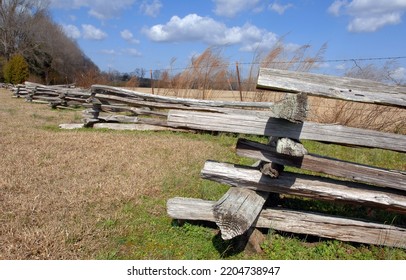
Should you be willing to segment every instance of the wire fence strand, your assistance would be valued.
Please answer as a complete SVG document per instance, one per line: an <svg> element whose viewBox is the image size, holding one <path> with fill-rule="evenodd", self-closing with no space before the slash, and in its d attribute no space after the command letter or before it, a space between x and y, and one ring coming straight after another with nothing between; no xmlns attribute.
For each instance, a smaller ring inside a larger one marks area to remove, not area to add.
<svg viewBox="0 0 406 280"><path fill-rule="evenodd" d="M401 60L406 59L406 56L389 56L387 57L380 57L358 58L334 59L319 59L311 61L317 63L332 63L355 62L376 61L380 61ZM165 71L182 72L188 70L211 68L230 67L234 67L235 63L233 62L228 62L226 63L219 64L215 66L209 65L196 67L192 65L193 66L181 67L177 67L171 68L173 67L153 69L152 68L151 72L161 72ZM255 65L258 66L262 64L262 62L251 61L251 62L238 61L238 65L247 65L251 66ZM283 61L273 61L272 64L290 64L293 62L290 60ZM297 63L304 62L302 61L298 61Z"/></svg>

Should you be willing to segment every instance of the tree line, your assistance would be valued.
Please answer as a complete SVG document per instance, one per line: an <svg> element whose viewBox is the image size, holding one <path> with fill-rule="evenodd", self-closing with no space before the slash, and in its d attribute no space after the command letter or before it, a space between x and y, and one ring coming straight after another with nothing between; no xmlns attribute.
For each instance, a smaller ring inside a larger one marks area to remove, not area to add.
<svg viewBox="0 0 406 280"><path fill-rule="evenodd" d="M63 32L62 27L54 22L49 14L47 1L41 0L0 0L0 69L1 73L0 77L4 82L15 83L19 83L28 79L32 81L48 84L75 83L86 73L90 71L99 72L98 67L81 51L76 42L71 39Z"/></svg>

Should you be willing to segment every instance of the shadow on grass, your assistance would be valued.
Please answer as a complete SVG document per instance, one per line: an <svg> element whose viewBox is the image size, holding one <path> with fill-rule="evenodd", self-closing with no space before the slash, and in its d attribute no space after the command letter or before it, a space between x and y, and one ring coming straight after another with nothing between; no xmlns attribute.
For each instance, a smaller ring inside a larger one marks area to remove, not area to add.
<svg viewBox="0 0 406 280"><path fill-rule="evenodd" d="M176 220L172 220L171 225L174 227L183 227L186 223L190 225L207 228L210 228L218 232L213 236L212 241L214 247L219 254L221 258L229 258L237 255L243 252L245 248L247 243L247 239L243 236L234 238L231 240L222 240L221 233L217 226L214 222L204 221L196 221L186 220L188 221L174 219Z"/></svg>
<svg viewBox="0 0 406 280"><path fill-rule="evenodd" d="M223 240L221 236L221 232L220 231L213 237L212 241L215 248L218 252L220 254L221 258L229 258L237 255L243 252L245 249L247 243L247 239L243 236L236 237L230 240Z"/></svg>

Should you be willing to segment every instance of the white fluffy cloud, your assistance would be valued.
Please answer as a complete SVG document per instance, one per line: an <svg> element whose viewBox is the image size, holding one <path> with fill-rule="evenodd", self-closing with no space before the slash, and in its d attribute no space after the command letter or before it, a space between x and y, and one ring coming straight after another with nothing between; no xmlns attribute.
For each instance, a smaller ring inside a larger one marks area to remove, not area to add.
<svg viewBox="0 0 406 280"><path fill-rule="evenodd" d="M339 16L343 14L349 15L351 19L347 27L350 32L373 32L387 25L395 25L400 23L403 15L406 10L406 0L388 0L384 1L368 0L355 0L351 1L337 0L332 3L328 9L328 12L336 16Z"/></svg>
<svg viewBox="0 0 406 280"><path fill-rule="evenodd" d="M276 12L281 15L288 9L293 7L294 5L290 3L284 5L280 4L276 1L269 5L269 9Z"/></svg>
<svg viewBox="0 0 406 280"><path fill-rule="evenodd" d="M241 45L241 50L248 51L252 51L258 48L270 48L277 40L277 35L248 23L242 26L228 27L223 23L217 21L209 17L204 17L194 14L190 14L182 18L174 16L165 24L159 24L143 30L143 33L151 40L157 42L196 42L200 41L210 45Z"/></svg>
<svg viewBox="0 0 406 280"><path fill-rule="evenodd" d="M101 30L97 28L92 25L87 24L83 24L82 27L83 33L83 37L84 39L95 40L102 40L106 38L107 36L107 34Z"/></svg>
<svg viewBox="0 0 406 280"><path fill-rule="evenodd" d="M70 25L62 25L63 30L66 35L71 38L77 40L75 39L83 38L89 40L102 40L106 38L107 34L101 30L97 28L92 25L86 24L82 24L82 27L81 25L82 30L80 30L77 26L69 24Z"/></svg>
<svg viewBox="0 0 406 280"><path fill-rule="evenodd" d="M100 51L100 53L108 55L116 55L118 54L115 50L111 49L104 49Z"/></svg>
<svg viewBox="0 0 406 280"><path fill-rule="evenodd" d="M120 13L130 6L134 4L137 0L112 0L108 1L104 0L50 0L51 7L60 8L69 8L67 9L75 8L79 8L84 7L89 8L89 15L90 15L99 19L107 19L117 17L121 14Z"/></svg>
<svg viewBox="0 0 406 280"><path fill-rule="evenodd" d="M214 4L215 2L215 7L214 11L216 15L228 17L233 17L237 15L238 13L252 9L253 10L257 9L257 4L261 1L257 0L213 0Z"/></svg>
<svg viewBox="0 0 406 280"><path fill-rule="evenodd" d="M140 10L146 15L153 17L157 17L158 16L163 5L162 4L159 0L154 0L152 1L143 1L140 6Z"/></svg>
<svg viewBox="0 0 406 280"><path fill-rule="evenodd" d="M133 35L132 32L127 29L126 29L122 31L121 30L120 34L122 38L126 40L130 40L133 39Z"/></svg>
<svg viewBox="0 0 406 280"><path fill-rule="evenodd" d="M76 40L77 38L78 40L81 36L81 32L78 27L77 27L74 25L63 25L62 27L65 34L69 37Z"/></svg>
<svg viewBox="0 0 406 280"><path fill-rule="evenodd" d="M138 57L142 55L141 52L140 53L137 49L131 48L123 50L124 54L132 56Z"/></svg>
<svg viewBox="0 0 406 280"><path fill-rule="evenodd" d="M114 50L116 49L104 49L99 52L99 53L111 56L133 56L137 57L142 56L141 51L140 53L137 49L131 48L127 48L129 49Z"/></svg>
<svg viewBox="0 0 406 280"><path fill-rule="evenodd" d="M349 3L345 0L343 1L339 0L335 0L330 6L329 5L328 12L336 16L339 16L341 12L341 8Z"/></svg>
<svg viewBox="0 0 406 280"><path fill-rule="evenodd" d="M401 13L396 12L374 16L362 17L356 17L350 22L348 26L348 30L352 32L373 32L387 25L395 25L401 23Z"/></svg>
<svg viewBox="0 0 406 280"><path fill-rule="evenodd" d="M126 29L122 31L121 30L120 34L123 39L130 43L134 44L138 44L139 42L139 40L135 39L133 33L127 29Z"/></svg>

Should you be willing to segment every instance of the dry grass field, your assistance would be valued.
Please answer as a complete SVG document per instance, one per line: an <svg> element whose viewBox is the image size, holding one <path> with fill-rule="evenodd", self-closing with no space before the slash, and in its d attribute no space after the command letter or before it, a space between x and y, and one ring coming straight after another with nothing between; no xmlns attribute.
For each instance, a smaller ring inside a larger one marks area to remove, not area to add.
<svg viewBox="0 0 406 280"><path fill-rule="evenodd" d="M26 103L23 99L13 99L9 91L1 90L0 99L0 259L76 259L99 258L103 248L109 248L110 235L126 231L125 225L112 229L108 226L119 218L115 215L122 215L119 209L126 204L137 205L146 197L166 196L170 194L162 194L162 183L173 174L188 177L192 165L203 164L202 158L209 157L215 158L222 154L221 147L209 141L196 141L182 137L172 137L167 133L111 133L90 131L59 131L55 128L61 123L81 122L81 111L52 111L47 105ZM147 210L156 215L166 216L165 205L156 205Z"/></svg>
<svg viewBox="0 0 406 280"><path fill-rule="evenodd" d="M62 123L81 123L81 110L51 110L48 105L28 103L21 99L14 99L9 91L0 89L0 259L118 259L122 258L141 259L192 259L223 258L230 244L219 242L217 230L190 226L176 227L166 213L166 202L170 197L179 196L209 199L218 199L227 189L200 180L199 175L200 170L207 159L246 164L251 164L234 155L235 138L222 137L164 132L120 132L86 129L69 131L59 130L58 125ZM406 251L381 247L366 247L332 241L309 244L294 238L272 235L264 247L265 256L254 256L236 255L235 258L286 258L290 259L313 258L345 258L400 259L405 258ZM404 169L405 155L393 153L386 155L391 160L384 163L395 169Z"/></svg>

